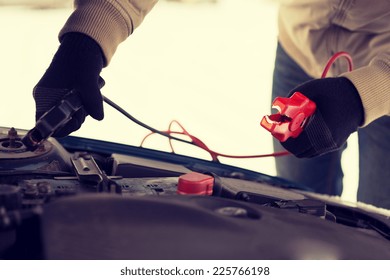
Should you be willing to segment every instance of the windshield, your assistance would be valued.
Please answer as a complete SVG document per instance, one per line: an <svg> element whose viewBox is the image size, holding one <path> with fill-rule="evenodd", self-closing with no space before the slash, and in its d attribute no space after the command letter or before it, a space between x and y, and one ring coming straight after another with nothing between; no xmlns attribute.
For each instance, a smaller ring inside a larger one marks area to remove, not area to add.
<svg viewBox="0 0 390 280"><path fill-rule="evenodd" d="M176 120L190 133L205 143L211 150L230 155L252 155L272 153L272 136L258 125L262 117L270 112L272 75L277 36L277 1L248 1L224 0L220 1L160 1L141 25L128 40L121 44L109 66L101 74L107 83L101 92L139 120L159 130L167 130L171 121ZM58 33L72 10L72 1L20 1L22 5L0 5L0 23L2 27L1 62L0 75L2 82L2 104L0 112L1 125L29 129L34 126L35 107L31 90L43 74L58 46ZM104 140L139 146L149 131L132 122L105 104L105 118L100 123L88 117L82 128L71 135ZM354 201L356 196L357 160L353 135L349 145L349 151L343 160L349 163L345 170L345 184L344 199ZM274 158L246 159L232 159L220 157L220 162L275 176ZM176 153L207 159L212 159L205 151L190 145L174 141L173 146ZM158 135L152 135L144 141L144 147L171 152L168 139ZM178 124L173 124L173 130L182 131ZM15 4L19 1L8 1Z"/></svg>

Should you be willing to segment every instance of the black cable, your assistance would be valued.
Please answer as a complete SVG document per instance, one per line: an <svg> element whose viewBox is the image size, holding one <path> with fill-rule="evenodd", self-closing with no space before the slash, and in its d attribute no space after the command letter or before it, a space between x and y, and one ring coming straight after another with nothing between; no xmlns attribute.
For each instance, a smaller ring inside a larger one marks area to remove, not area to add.
<svg viewBox="0 0 390 280"><path fill-rule="evenodd" d="M140 121L131 115L125 110L115 103L108 98L103 95L103 100L109 105L121 113L129 119L135 123L146 129L147 129L154 133L161 135L170 139L182 142L196 146L196 144L191 141L189 141L172 136L169 134L156 129Z"/></svg>

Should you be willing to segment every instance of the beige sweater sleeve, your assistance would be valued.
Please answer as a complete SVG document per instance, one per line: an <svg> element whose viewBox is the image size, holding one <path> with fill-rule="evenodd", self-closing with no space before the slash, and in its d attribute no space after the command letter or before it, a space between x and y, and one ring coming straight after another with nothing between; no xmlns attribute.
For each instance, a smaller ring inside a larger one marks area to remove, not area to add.
<svg viewBox="0 0 390 280"><path fill-rule="evenodd" d="M344 74L342 76L346 77L354 84L358 91L362 100L365 113L365 118L363 126L365 126L381 116L390 115L390 50L378 55L371 61L369 65Z"/></svg>
<svg viewBox="0 0 390 280"><path fill-rule="evenodd" d="M78 32L86 34L95 40L102 48L105 58L105 65L108 65L115 52L118 45L122 42L140 25L147 13L151 10L158 0L75 0L74 5L75 9L60 32L59 36L60 40L63 35L70 32Z"/></svg>

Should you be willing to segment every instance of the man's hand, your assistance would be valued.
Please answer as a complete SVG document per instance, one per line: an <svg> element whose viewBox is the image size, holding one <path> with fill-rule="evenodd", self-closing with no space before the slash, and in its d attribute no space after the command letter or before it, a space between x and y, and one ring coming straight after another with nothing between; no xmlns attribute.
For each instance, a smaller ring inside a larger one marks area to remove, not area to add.
<svg viewBox="0 0 390 280"><path fill-rule="evenodd" d="M291 93L298 91L316 103L317 108L314 114L300 135L296 138L290 138L286 141L281 143L283 147L296 156L300 158L305 157L309 158L325 154L336 150L342 147L351 133L355 132L363 122L364 116L364 111L360 97L355 87L347 78L340 77L338 78L329 78L312 80L301 85L292 90Z"/></svg>
<svg viewBox="0 0 390 280"><path fill-rule="evenodd" d="M101 83L100 73L104 64L103 54L99 46L94 40L87 36L80 33L68 33L63 37L60 45L48 69L33 90L33 94L36 105L36 121L47 111L55 105L58 104L65 94L73 89L77 91L83 104L83 110L78 111L68 123L52 136L63 137L80 128L85 119L88 114L96 120L102 120L104 116L102 96L100 92L99 80Z"/></svg>

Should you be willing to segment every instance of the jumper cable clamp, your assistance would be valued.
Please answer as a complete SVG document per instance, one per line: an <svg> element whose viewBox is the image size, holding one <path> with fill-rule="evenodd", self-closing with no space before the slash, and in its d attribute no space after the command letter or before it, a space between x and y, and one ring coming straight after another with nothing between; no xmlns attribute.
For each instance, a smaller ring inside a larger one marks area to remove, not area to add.
<svg viewBox="0 0 390 280"><path fill-rule="evenodd" d="M76 91L72 90L66 94L61 102L53 107L43 115L40 118L36 123L35 127L27 132L27 133L22 139L22 141L28 150L34 151L36 149L47 139L54 133L63 127L72 117L76 112L82 109L82 103Z"/></svg>
<svg viewBox="0 0 390 280"><path fill-rule="evenodd" d="M264 116L261 121L260 125L270 132L277 139L281 142L285 142L290 137L294 138L298 137L311 117L314 113L316 109L316 104L300 92L295 92L290 98L276 97L272 104L272 108L277 110L278 112L274 114Z"/></svg>

